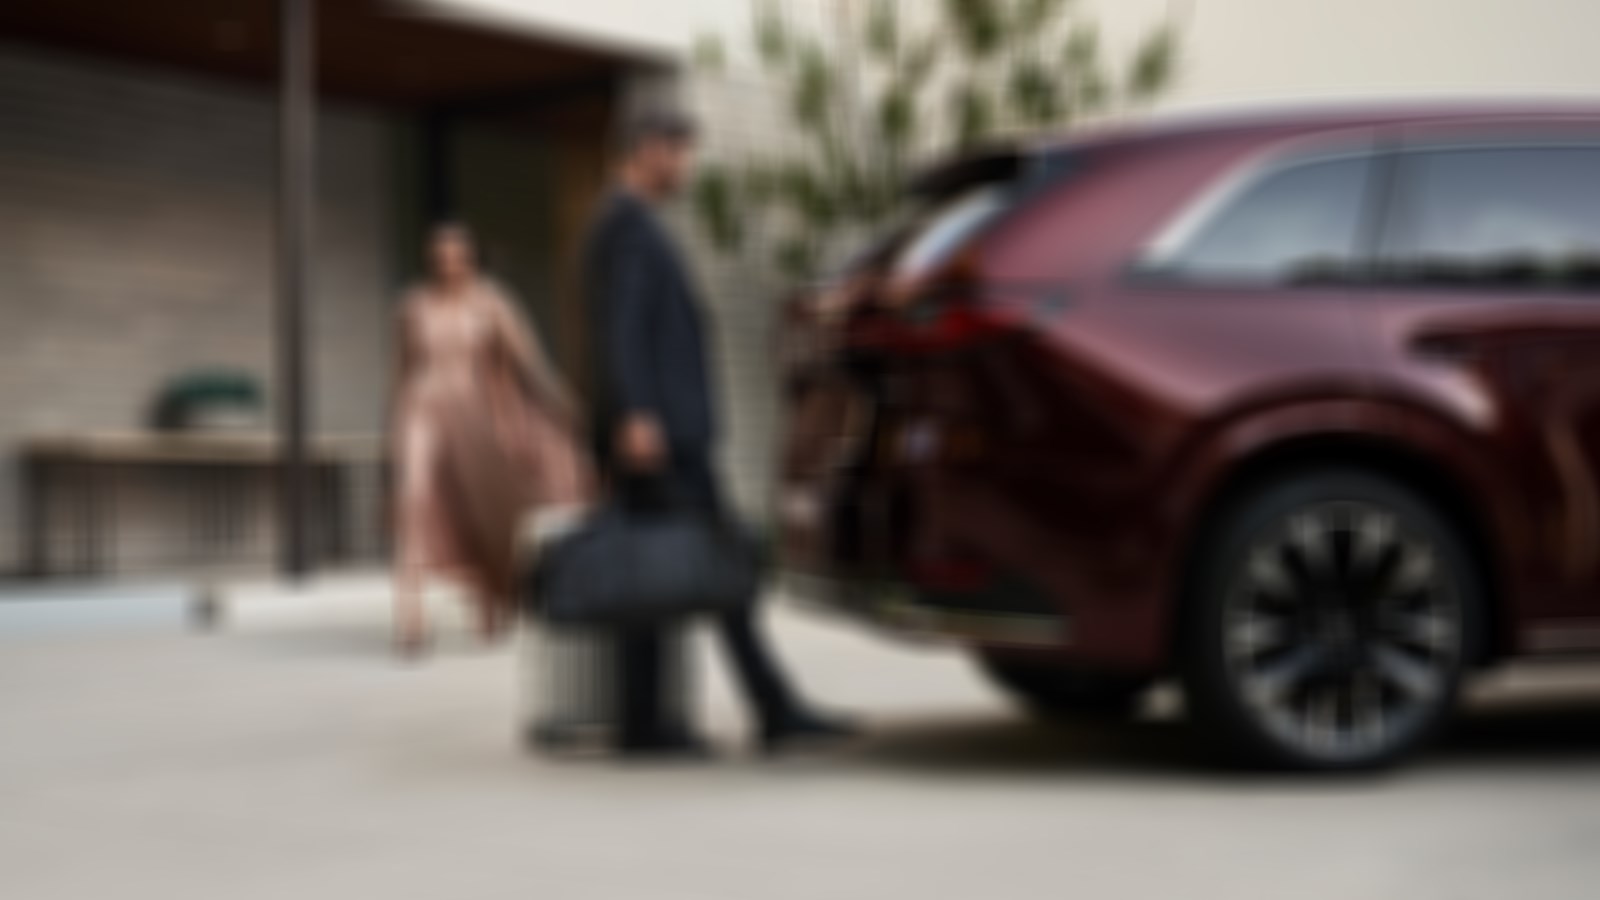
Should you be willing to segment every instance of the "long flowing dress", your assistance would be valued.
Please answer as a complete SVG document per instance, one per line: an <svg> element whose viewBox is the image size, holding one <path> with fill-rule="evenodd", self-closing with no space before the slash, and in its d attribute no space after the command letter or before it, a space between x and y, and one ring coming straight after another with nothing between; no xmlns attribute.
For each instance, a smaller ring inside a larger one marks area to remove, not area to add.
<svg viewBox="0 0 1600 900"><path fill-rule="evenodd" d="M399 325L400 370L395 401L394 438L397 464L397 549L403 573L444 575L461 581L484 604L509 603L516 567L515 538L520 520L533 509L584 505L590 500L594 482L572 399L550 365L536 337L501 289L489 281L478 281L458 296L441 296L429 287L415 289L403 303Z"/></svg>

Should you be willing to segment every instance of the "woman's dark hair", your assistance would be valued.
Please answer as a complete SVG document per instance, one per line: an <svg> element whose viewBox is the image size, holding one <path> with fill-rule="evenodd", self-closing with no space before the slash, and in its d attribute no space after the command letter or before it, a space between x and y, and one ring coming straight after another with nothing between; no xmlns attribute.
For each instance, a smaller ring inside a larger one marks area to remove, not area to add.
<svg viewBox="0 0 1600 900"><path fill-rule="evenodd" d="M470 226L460 220L445 220L432 225L428 232L427 243L430 247L442 240L449 239L459 240L470 246L476 255L480 248L476 235Z"/></svg>
<svg viewBox="0 0 1600 900"><path fill-rule="evenodd" d="M469 247L475 266L480 272L487 273L492 271L492 262L489 249L481 243L475 230L463 220L452 220L439 221L428 229L425 246L430 250L439 241L449 239L462 241Z"/></svg>

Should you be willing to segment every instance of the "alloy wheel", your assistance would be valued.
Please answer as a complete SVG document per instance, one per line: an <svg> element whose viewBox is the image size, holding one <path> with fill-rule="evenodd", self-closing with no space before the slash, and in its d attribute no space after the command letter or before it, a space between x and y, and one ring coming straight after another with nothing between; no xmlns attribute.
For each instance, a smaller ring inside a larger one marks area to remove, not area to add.
<svg viewBox="0 0 1600 900"><path fill-rule="evenodd" d="M1371 503L1329 502L1298 509L1261 533L1250 545L1228 585L1223 608L1222 637L1227 672L1247 713L1276 741L1309 756L1331 762L1371 757L1407 740L1427 724L1452 687L1462 654L1463 605L1460 590L1434 541L1393 511Z"/></svg>

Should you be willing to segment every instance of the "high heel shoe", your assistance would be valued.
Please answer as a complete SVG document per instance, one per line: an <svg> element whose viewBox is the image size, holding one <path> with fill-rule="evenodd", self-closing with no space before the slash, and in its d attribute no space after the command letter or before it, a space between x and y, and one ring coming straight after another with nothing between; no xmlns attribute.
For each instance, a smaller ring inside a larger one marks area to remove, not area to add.
<svg viewBox="0 0 1600 900"><path fill-rule="evenodd" d="M808 709L794 710L762 725L757 740L758 750L764 755L773 756L796 750L819 749L851 741L860 736L860 728L852 721L843 717L827 715Z"/></svg>
<svg viewBox="0 0 1600 900"><path fill-rule="evenodd" d="M393 642L393 650L397 658L403 662L417 662L427 655L431 642L427 633L421 630L396 633Z"/></svg>
<svg viewBox="0 0 1600 900"><path fill-rule="evenodd" d="M509 615L494 615L481 621L478 629L479 639L484 646L492 648L506 643L512 637L514 621Z"/></svg>

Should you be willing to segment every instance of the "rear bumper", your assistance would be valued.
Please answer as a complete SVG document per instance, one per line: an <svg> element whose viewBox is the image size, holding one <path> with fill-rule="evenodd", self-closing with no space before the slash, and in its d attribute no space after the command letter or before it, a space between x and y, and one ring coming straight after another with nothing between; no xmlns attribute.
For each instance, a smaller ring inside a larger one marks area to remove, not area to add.
<svg viewBox="0 0 1600 900"><path fill-rule="evenodd" d="M947 642L986 647L1068 652L1074 645L1071 617L1051 605L1002 603L983 595L933 595L906 582L883 579L838 577L789 570L782 573L781 582L786 594L808 605L848 617L887 634L907 640Z"/></svg>

